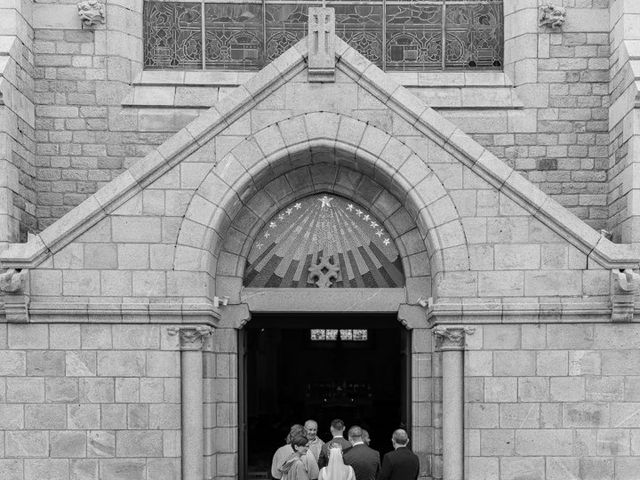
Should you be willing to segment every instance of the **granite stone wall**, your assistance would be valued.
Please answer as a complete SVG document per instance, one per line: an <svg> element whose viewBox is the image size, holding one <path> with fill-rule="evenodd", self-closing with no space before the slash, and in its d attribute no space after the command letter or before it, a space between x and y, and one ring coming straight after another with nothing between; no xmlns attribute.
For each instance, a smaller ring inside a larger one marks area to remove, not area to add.
<svg viewBox="0 0 640 480"><path fill-rule="evenodd" d="M176 339L167 335L165 327L147 325L69 324L0 325L0 477L4 480L67 479L135 480L180 479L180 370Z"/></svg>
<svg viewBox="0 0 640 480"><path fill-rule="evenodd" d="M640 329L635 325L613 325L606 323L585 324L489 325L477 326L474 334L467 336L467 350L465 356L466 421L465 429L468 478L472 480L491 478L514 480L524 478L558 480L571 478L631 480L637 478L640 465L640 379L638 372L640 353L637 348Z"/></svg>

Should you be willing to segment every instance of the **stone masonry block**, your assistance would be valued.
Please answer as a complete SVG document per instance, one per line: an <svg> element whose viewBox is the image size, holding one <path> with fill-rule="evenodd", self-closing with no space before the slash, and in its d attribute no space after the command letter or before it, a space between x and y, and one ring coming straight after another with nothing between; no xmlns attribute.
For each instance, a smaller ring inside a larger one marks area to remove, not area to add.
<svg viewBox="0 0 640 480"><path fill-rule="evenodd" d="M34 478L52 480L66 480L69 476L69 464L67 460L61 459L27 459L24 464L24 470L25 478Z"/></svg>
<svg viewBox="0 0 640 480"><path fill-rule="evenodd" d="M29 351L27 354L27 375L32 376L65 376L65 363L64 352L58 351Z"/></svg>
<svg viewBox="0 0 640 480"><path fill-rule="evenodd" d="M480 451L483 456L511 456L514 454L515 442L514 430L491 429L493 430L480 430L481 440Z"/></svg>
<svg viewBox="0 0 640 480"><path fill-rule="evenodd" d="M0 406L0 430L6 431L7 430L20 430L24 428L25 420L24 405L15 405L5 404Z"/></svg>
<svg viewBox="0 0 640 480"><path fill-rule="evenodd" d="M532 479L545 479L545 458L537 456L539 457L504 457L500 459L500 469L502 476L505 480L516 480L528 477Z"/></svg>
<svg viewBox="0 0 640 480"><path fill-rule="evenodd" d="M88 377L79 379L79 385L80 401L84 403L109 403L114 402L115 398L114 391L114 380L111 378L94 378Z"/></svg>
<svg viewBox="0 0 640 480"><path fill-rule="evenodd" d="M161 241L161 225L160 218L156 217L136 217L116 216L112 218L112 234L114 242L131 243L142 242L153 243Z"/></svg>
<svg viewBox="0 0 640 480"><path fill-rule="evenodd" d="M79 401L79 397L78 380L70 378L50 377L45 379L45 383L46 401L49 403L70 403Z"/></svg>
<svg viewBox="0 0 640 480"><path fill-rule="evenodd" d="M147 431L120 431L116 432L116 455L119 457L158 457L162 456L162 432L145 430Z"/></svg>
<svg viewBox="0 0 640 480"><path fill-rule="evenodd" d="M573 447L573 439L571 430L518 430L516 433L516 454L525 456L546 455L571 455Z"/></svg>
<svg viewBox="0 0 640 480"><path fill-rule="evenodd" d="M67 406L68 429L100 429L100 405L96 404L72 404Z"/></svg>
<svg viewBox="0 0 640 480"><path fill-rule="evenodd" d="M499 425L499 410L497 404L481 403L472 403L467 406L468 410L468 414L466 417L468 424L468 428L497 428Z"/></svg>
<svg viewBox="0 0 640 480"><path fill-rule="evenodd" d="M5 434L5 453L8 458L16 457L20 458L45 457L49 456L49 436L47 431L7 431Z"/></svg>
<svg viewBox="0 0 640 480"><path fill-rule="evenodd" d="M549 400L549 379L545 377L522 377L518 379L518 400L521 402L544 402Z"/></svg>
<svg viewBox="0 0 640 480"><path fill-rule="evenodd" d="M514 377L497 377L495 378L485 378L484 395L486 402L517 402L517 379Z"/></svg>
<svg viewBox="0 0 640 480"><path fill-rule="evenodd" d="M640 350L623 350L619 351L601 351L602 356L601 361L602 375L636 375L640 366Z"/></svg>
<svg viewBox="0 0 640 480"><path fill-rule="evenodd" d="M50 453L51 457L66 458L79 458L86 457L86 432L83 431L79 432L68 431L64 432L51 432L50 436L51 448Z"/></svg>
<svg viewBox="0 0 640 480"><path fill-rule="evenodd" d="M63 295L78 296L98 296L100 293L100 278L99 271L83 270L68 270L63 272Z"/></svg>
<svg viewBox="0 0 640 480"><path fill-rule="evenodd" d="M550 349L588 349L593 346L594 338L594 326L586 324L578 324L574 325L549 325L547 328L547 344Z"/></svg>
<svg viewBox="0 0 640 480"><path fill-rule="evenodd" d="M152 349L158 349L160 346L160 336L159 331L160 327L151 325L116 325L112 326L113 344L114 349L125 350Z"/></svg>
<svg viewBox="0 0 640 480"><path fill-rule="evenodd" d="M535 373L535 352L531 351L497 351L493 353L494 361L494 374L497 376L533 376Z"/></svg>
<svg viewBox="0 0 640 480"><path fill-rule="evenodd" d="M584 378L578 377L550 377L550 393L552 401L567 402L573 402L584 401L585 397L585 387Z"/></svg>
<svg viewBox="0 0 640 480"><path fill-rule="evenodd" d="M6 398L8 403L44 403L45 393L45 388L44 379L36 377L30 378L24 378L8 377L6 380Z"/></svg>
<svg viewBox="0 0 640 480"><path fill-rule="evenodd" d="M113 457L115 454L115 433L112 431L95 430L88 432L87 445L87 453L89 457Z"/></svg>
<svg viewBox="0 0 640 480"><path fill-rule="evenodd" d="M508 403L500 405L500 428L515 428L519 429L526 428L540 428L540 405L537 403Z"/></svg>
<svg viewBox="0 0 640 480"><path fill-rule="evenodd" d="M582 403L569 403L563 404L563 425L568 428L598 428L607 427L612 424L617 428L621 428L638 425L639 418L634 418L637 411L637 404L613 404L611 405L599 402L595 403Z"/></svg>
<svg viewBox="0 0 640 480"><path fill-rule="evenodd" d="M105 459L100 461L100 474L101 480L146 480L146 461L143 459Z"/></svg>
<svg viewBox="0 0 640 480"><path fill-rule="evenodd" d="M569 375L600 375L601 371L601 353L597 351L573 350L569 352Z"/></svg>
<svg viewBox="0 0 640 480"><path fill-rule="evenodd" d="M8 351L0 351L0 377L9 376L22 376L26 375L26 353L21 351Z"/></svg>
<svg viewBox="0 0 640 480"><path fill-rule="evenodd" d="M81 325L81 340L83 349L100 350L108 350L113 348L111 325Z"/></svg>
<svg viewBox="0 0 640 480"><path fill-rule="evenodd" d="M164 399L164 379L160 378L144 378L140 380L140 401L147 403L162 403Z"/></svg>
<svg viewBox="0 0 640 480"><path fill-rule="evenodd" d="M101 407L101 428L109 430L120 429L127 429L127 405L121 404L103 404Z"/></svg>
<svg viewBox="0 0 640 480"><path fill-rule="evenodd" d="M48 325L22 325L8 324L8 344L10 349L47 349L49 345L48 332Z"/></svg>
<svg viewBox="0 0 640 480"><path fill-rule="evenodd" d="M568 372L568 366L567 351L539 351L536 355L536 373L540 376L566 376Z"/></svg>
<svg viewBox="0 0 640 480"><path fill-rule="evenodd" d="M80 325L75 325L53 324L49 326L49 331L50 339L49 337L50 348L55 349L79 349L81 346Z"/></svg>
<svg viewBox="0 0 640 480"><path fill-rule="evenodd" d="M540 269L540 247L537 245L510 245L500 244L494 246L495 256L495 268L498 270L531 270Z"/></svg>
<svg viewBox="0 0 640 480"><path fill-rule="evenodd" d="M130 377L145 376L146 361L144 352L132 351L109 351L107 352L98 352L98 375L103 376L126 377Z"/></svg>
<svg viewBox="0 0 640 480"><path fill-rule="evenodd" d="M180 362L179 353L175 352L147 352L147 375L154 377L176 377L180 376Z"/></svg>
<svg viewBox="0 0 640 480"><path fill-rule="evenodd" d="M485 325L483 328L484 335L483 336L484 341L483 345L485 349L491 350L514 349L520 348L520 326L514 325Z"/></svg>

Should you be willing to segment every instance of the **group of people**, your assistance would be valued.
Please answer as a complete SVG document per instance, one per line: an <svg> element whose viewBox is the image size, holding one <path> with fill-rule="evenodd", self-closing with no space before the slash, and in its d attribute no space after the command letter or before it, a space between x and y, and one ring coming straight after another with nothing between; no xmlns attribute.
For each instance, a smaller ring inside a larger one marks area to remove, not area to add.
<svg viewBox="0 0 640 480"><path fill-rule="evenodd" d="M369 436L367 431L356 425L348 429L348 437L344 439L345 423L340 419L334 419L330 425L332 439L324 443L318 436L318 423L309 419L304 425L296 424L292 426L286 439L286 443L275 452L272 463L271 472L273 478L279 480L416 480L419 473L419 459L408 447L409 439L406 431L402 429L394 430L391 440L394 450L385 454L381 465L379 452L369 446Z"/></svg>

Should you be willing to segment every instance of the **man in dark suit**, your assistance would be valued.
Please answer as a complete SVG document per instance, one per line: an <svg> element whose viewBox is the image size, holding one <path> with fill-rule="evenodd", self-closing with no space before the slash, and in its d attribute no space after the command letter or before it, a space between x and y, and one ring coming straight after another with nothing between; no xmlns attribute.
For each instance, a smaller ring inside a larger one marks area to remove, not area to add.
<svg viewBox="0 0 640 480"><path fill-rule="evenodd" d="M318 459L319 470L328 465L329 449L332 444L338 444L342 447L343 454L347 449L351 448L351 443L343 437L345 426L344 422L340 419L333 419L330 425L330 431L332 435L332 439L328 441L322 446L319 458Z"/></svg>
<svg viewBox="0 0 640 480"><path fill-rule="evenodd" d="M382 466L377 480L415 480L418 478L420 466L418 457L410 450L407 447L409 440L406 430L400 429L396 429L392 436L393 451L386 454L383 459Z"/></svg>
<svg viewBox="0 0 640 480"><path fill-rule="evenodd" d="M375 480L380 468L380 457L379 452L369 447L362 439L362 429L358 426L354 426L349 429L348 437L353 447L343 454L344 463L353 467L355 474L356 480Z"/></svg>

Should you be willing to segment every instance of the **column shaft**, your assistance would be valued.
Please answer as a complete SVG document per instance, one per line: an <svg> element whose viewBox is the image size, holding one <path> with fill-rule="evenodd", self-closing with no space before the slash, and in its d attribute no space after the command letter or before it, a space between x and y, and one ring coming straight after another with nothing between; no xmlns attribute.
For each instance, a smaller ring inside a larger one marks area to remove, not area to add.
<svg viewBox="0 0 640 480"><path fill-rule="evenodd" d="M464 426L463 367L464 356L462 351L456 350L442 351L443 391L443 419L443 480L464 480Z"/></svg>
<svg viewBox="0 0 640 480"><path fill-rule="evenodd" d="M182 396L182 480L203 480L203 447L204 443L203 426L203 363L201 351L185 350L181 352Z"/></svg>

